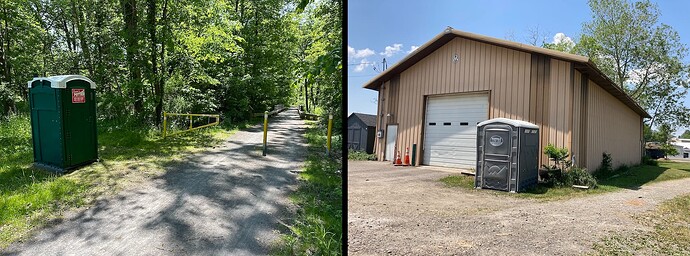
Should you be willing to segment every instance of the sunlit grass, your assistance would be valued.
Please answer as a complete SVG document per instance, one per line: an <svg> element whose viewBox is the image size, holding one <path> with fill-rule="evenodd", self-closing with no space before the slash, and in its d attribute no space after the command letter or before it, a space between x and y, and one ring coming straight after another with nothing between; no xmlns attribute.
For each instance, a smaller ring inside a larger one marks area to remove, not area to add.
<svg viewBox="0 0 690 256"><path fill-rule="evenodd" d="M626 234L611 234L601 240L593 245L594 255L690 255L690 194L677 197L662 204L655 210L635 217L638 222L650 229L644 230L636 230Z"/></svg>
<svg viewBox="0 0 690 256"><path fill-rule="evenodd" d="M65 175L58 175L32 167L33 157L30 121L28 115L18 115L2 121L0 127L0 192L0 249L7 247L12 242L27 236L32 230L61 215L64 211L90 203L103 193L114 193L130 185L164 173L167 166L181 160L190 153L197 152L222 141L239 128L246 128L252 122L240 123L235 125L215 126L162 139L159 131L141 126L110 123L99 123L98 136L100 161L81 168Z"/></svg>
<svg viewBox="0 0 690 256"><path fill-rule="evenodd" d="M324 151L326 138L324 130L312 123L312 127L308 131L306 136L309 144L309 153L304 171L300 173L300 185L298 190L289 197L300 207L295 220L290 226L291 234L282 236L284 244L275 252L280 255L342 255L342 208L343 202L341 169L343 160L339 157L327 157ZM333 149L339 149L340 140L335 139ZM333 156L339 156L341 152L334 152Z"/></svg>
<svg viewBox="0 0 690 256"><path fill-rule="evenodd" d="M630 168L626 171L605 179L598 181L598 188L586 190L568 187L549 187L541 185L531 188L524 192L515 194L509 193L496 192L496 193L525 198L529 198L547 201L552 200L560 200L584 196L593 195L616 191L623 189L636 189L645 184L684 178L690 178L690 163L684 162L659 162L659 166L643 165L637 166ZM467 189L474 189L474 177L470 176L464 176L452 175L439 180L450 187L455 187Z"/></svg>

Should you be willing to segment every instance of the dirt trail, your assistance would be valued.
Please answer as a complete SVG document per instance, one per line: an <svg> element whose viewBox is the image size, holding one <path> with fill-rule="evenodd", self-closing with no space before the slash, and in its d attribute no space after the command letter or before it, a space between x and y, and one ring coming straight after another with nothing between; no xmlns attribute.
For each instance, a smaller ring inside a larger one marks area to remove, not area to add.
<svg viewBox="0 0 690 256"><path fill-rule="evenodd" d="M289 216L292 205L287 196L296 189L297 177L292 171L300 168L305 156L306 142L303 136L306 126L299 118L295 109L290 109L269 120L269 156L261 157L262 127L258 126L236 133L220 146L189 157L185 163L168 168L162 176L116 195L98 201L91 208L70 213L60 223L39 232L35 237L24 243L11 245L5 253L23 255L245 255L263 255L269 253L270 248L279 238L280 232L285 230L281 223Z"/></svg>
<svg viewBox="0 0 690 256"><path fill-rule="evenodd" d="M611 232L630 232L636 229L646 229L630 218L636 214L653 209L662 202L690 192L690 179L662 182L644 186L636 190L627 190L599 195L554 202L545 202L499 195L485 191L470 191L446 187L437 180L450 174L422 168L396 168L382 162L349 162L348 171L348 250L351 255L560 255L578 255L588 252L593 244Z"/></svg>

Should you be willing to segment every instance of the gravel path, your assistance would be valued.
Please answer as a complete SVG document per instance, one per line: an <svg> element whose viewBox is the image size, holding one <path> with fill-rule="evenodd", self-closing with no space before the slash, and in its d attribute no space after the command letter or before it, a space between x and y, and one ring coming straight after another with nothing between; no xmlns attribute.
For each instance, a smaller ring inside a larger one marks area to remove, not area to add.
<svg viewBox="0 0 690 256"><path fill-rule="evenodd" d="M160 177L112 197L97 201L91 208L68 214L62 222L39 232L37 236L22 244L14 244L8 248L8 254L29 255L247 255L267 254L285 228L282 224L294 209L288 198L288 194L296 188L297 178L293 171L300 168L305 156L306 143L302 135L305 130L304 122L300 120L295 109L290 109L269 120L269 149L267 157L261 156L262 128L258 126L234 134L223 144L205 152L190 156L186 162L170 168Z"/></svg>
<svg viewBox="0 0 690 256"><path fill-rule="evenodd" d="M580 255L589 251L593 243L598 241L610 232L630 232L636 229L646 229L632 219L633 215L653 209L662 202L690 192L690 179L663 182L644 186L636 190L629 190L554 202L539 202L534 200L511 197L485 191L471 191L446 187L437 180L450 174L425 168L397 168L382 162L351 162L348 167L348 250L351 255L556 255Z"/></svg>

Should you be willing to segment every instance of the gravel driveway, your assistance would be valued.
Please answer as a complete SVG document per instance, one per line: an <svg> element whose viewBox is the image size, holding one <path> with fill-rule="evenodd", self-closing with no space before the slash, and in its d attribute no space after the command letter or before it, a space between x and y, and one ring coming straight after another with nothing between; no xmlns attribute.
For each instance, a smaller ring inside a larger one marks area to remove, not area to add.
<svg viewBox="0 0 690 256"><path fill-rule="evenodd" d="M279 240L280 231L286 231L281 223L290 215L292 205L287 196L296 188L297 178L293 171L300 168L305 156L306 143L302 135L305 130L304 122L300 120L295 109L290 109L269 120L269 149L267 157L261 156L262 130L260 126L238 132L222 145L190 157L186 162L170 168L160 177L112 197L100 200L90 208L68 214L60 223L43 230L27 242L10 246L7 250L8 254L31 255L242 255L267 254L273 244Z"/></svg>
<svg viewBox="0 0 690 256"><path fill-rule="evenodd" d="M644 211L654 209L659 203L685 193L690 193L690 179L670 181L644 186L636 190L629 190L555 202L544 202L507 196L480 190L466 190L446 187L438 180L450 174L426 168L409 168L395 167L383 162L348 162L348 250L351 255L552 255L579 255L588 252L592 245L610 232L630 232L636 229L645 229L630 217Z"/></svg>

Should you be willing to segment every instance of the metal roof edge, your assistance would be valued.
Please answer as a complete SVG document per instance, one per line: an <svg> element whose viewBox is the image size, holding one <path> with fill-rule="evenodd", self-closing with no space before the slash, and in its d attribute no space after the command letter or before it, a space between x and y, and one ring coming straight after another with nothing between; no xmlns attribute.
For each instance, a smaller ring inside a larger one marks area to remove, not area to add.
<svg viewBox="0 0 690 256"><path fill-rule="evenodd" d="M439 41L444 38L449 38L461 37L503 47L525 52L545 55L554 58L581 64L593 71L600 78L607 83L599 85L604 89L640 115L646 118L652 118L642 107L600 70L596 66L588 57L575 54L567 53L535 46L472 33L458 30L448 27L439 34L421 46L391 67L368 81L363 86L363 88L377 90L381 83L391 79L394 75L402 72L432 52L443 46L446 42L439 45ZM411 63L408 63L414 58L419 58ZM427 54L424 56L416 56L420 54Z"/></svg>

